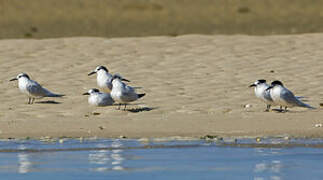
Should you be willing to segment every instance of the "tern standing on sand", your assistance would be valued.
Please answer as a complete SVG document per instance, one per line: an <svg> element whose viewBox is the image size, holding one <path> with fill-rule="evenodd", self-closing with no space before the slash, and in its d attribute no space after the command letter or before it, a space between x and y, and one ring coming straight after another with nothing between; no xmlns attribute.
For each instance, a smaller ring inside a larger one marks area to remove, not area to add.
<svg viewBox="0 0 323 180"><path fill-rule="evenodd" d="M249 86L250 87L254 87L255 94L257 98L261 99L267 106L268 107L264 110L267 112L269 111L271 106L275 104L272 98L271 97L269 89L267 92L267 90L270 86L265 82L267 81L263 79L259 79L261 80L258 80Z"/></svg>
<svg viewBox="0 0 323 180"><path fill-rule="evenodd" d="M112 87L111 96L114 100L115 101L120 103L119 106L119 110L122 103L123 105L124 103L124 110L126 109L126 105L130 102L134 101L144 96L146 94L137 94L134 89L133 87L129 86L122 82L120 76L114 75L112 79Z"/></svg>
<svg viewBox="0 0 323 180"><path fill-rule="evenodd" d="M94 71L90 72L88 75L88 76L92 75L96 73L97 75L97 84L102 90L102 91L106 92L110 92L112 89L112 79L113 75L109 73L108 69L104 66L97 66ZM121 80L125 81L130 82L129 80L121 78Z"/></svg>
<svg viewBox="0 0 323 180"><path fill-rule="evenodd" d="M279 105L285 107L285 111L287 111L287 108L290 107L302 107L311 109L315 109L315 108L309 105L302 102L299 98L295 97L293 93L285 87L284 86L282 82L278 81L274 81L270 84L272 85L266 89L270 91L270 95L274 102Z"/></svg>
<svg viewBox="0 0 323 180"><path fill-rule="evenodd" d="M90 105L97 106L108 106L113 104L114 102L114 100L112 99L110 94L106 93L99 92L99 90L94 88L95 89L90 89L88 92L83 94L84 95L89 95L88 102Z"/></svg>
<svg viewBox="0 0 323 180"><path fill-rule="evenodd" d="M11 79L10 81L18 80L18 86L21 92L27 95L28 97L28 104L33 104L35 98L52 97L61 97L65 95L59 94L55 94L44 88L38 83L35 81L31 80L29 76L25 73L20 73L22 74L18 74L16 78Z"/></svg>

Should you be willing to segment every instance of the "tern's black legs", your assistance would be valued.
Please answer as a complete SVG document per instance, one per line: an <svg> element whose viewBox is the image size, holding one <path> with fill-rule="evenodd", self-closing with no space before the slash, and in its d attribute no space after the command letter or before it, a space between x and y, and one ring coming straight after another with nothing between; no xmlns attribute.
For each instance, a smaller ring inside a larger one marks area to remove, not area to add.
<svg viewBox="0 0 323 180"><path fill-rule="evenodd" d="M270 110L271 105L269 104L268 103L266 110L265 108L265 112L269 112Z"/></svg>
<svg viewBox="0 0 323 180"><path fill-rule="evenodd" d="M124 109L123 110L125 111L127 106L126 102L125 104L119 103L118 106L117 110L120 110L121 109L121 105L124 105Z"/></svg>
<svg viewBox="0 0 323 180"><path fill-rule="evenodd" d="M28 104L33 104L35 99L35 98L28 97Z"/></svg>

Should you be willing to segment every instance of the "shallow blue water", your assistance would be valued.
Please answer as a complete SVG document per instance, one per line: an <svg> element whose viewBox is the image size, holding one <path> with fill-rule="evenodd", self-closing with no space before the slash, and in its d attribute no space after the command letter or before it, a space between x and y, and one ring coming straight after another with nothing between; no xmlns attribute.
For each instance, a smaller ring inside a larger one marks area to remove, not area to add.
<svg viewBox="0 0 323 180"><path fill-rule="evenodd" d="M44 179L48 180L57 179L145 179L149 180L170 179L248 179L261 180L270 179L274 180L283 179L323 179L323 149L319 148L295 146L279 147L272 148L264 147L253 147L252 144L255 143L250 140L239 141L240 144L251 144L251 146L242 147L236 146L234 142L232 146L227 146L222 143L201 141L180 141L158 142L143 143L136 140L86 140L81 142L77 140L68 140L63 143L55 142L42 142L34 140L24 141L0 141L0 179L32 179L36 180ZM301 141L306 144L322 144L322 140L316 141ZM261 143L268 144L279 144L283 142L275 140Z"/></svg>

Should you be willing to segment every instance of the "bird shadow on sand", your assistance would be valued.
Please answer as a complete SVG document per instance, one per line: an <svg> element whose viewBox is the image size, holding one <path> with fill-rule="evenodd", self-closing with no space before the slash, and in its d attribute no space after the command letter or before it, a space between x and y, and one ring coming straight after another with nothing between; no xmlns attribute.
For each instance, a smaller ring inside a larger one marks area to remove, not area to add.
<svg viewBox="0 0 323 180"><path fill-rule="evenodd" d="M120 109L118 109L119 105L117 104L115 104L111 105L117 107L116 110L126 111L128 112L137 113L147 111L151 111L159 108L157 107L139 107L137 106L141 106L143 105L139 103L137 104L133 103L135 104L132 104L128 106L127 107L125 110L123 105L120 106ZM138 107L130 108L130 107L132 106L136 106Z"/></svg>
<svg viewBox="0 0 323 180"><path fill-rule="evenodd" d="M128 109L124 110L126 111L134 113L138 113L141 112L154 110L158 108L156 107L141 107L137 108Z"/></svg>
<svg viewBox="0 0 323 180"><path fill-rule="evenodd" d="M273 112L282 113L288 112L288 110L286 111L282 109L272 109Z"/></svg>
<svg viewBox="0 0 323 180"><path fill-rule="evenodd" d="M280 113L302 113L310 111L308 109L300 110L287 110L287 111L279 109L272 109L273 112Z"/></svg>
<svg viewBox="0 0 323 180"><path fill-rule="evenodd" d="M47 100L49 101L39 101L34 103L41 104L61 104L61 102L57 102L52 100Z"/></svg>

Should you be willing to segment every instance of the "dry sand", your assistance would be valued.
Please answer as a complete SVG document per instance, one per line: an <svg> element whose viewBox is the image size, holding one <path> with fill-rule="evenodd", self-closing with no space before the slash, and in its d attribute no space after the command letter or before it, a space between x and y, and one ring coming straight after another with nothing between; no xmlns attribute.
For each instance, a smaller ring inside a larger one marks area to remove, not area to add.
<svg viewBox="0 0 323 180"><path fill-rule="evenodd" d="M301 35L266 36L219 36L191 35L172 37L118 38L113 39L97 38L75 38L36 40L0 40L0 47L0 103L0 138L19 137L31 137L35 138L43 136L64 137L118 137L122 135L130 138L183 136L196 137L207 135L232 136L270 136L323 137L323 127L315 127L315 124L323 123L323 109L311 110L293 107L289 113L263 112L266 105L254 97L253 90L247 86L258 79L264 78L270 81L278 79L283 81L295 94L308 97L308 103L318 108L323 99L323 70L323 34L307 34ZM90 107L87 102L87 97L80 95L89 89L96 87L96 78L92 76L88 77L87 73L94 69L98 65L106 65L113 73L118 72L131 81L130 85L144 87L136 91L148 94L128 108L142 108L141 112L133 112L116 110L116 106L108 107ZM16 82L8 82L10 78L14 77L21 72L25 72L45 87L57 93L65 93L66 97L59 99L48 98L39 100L33 105L27 105L27 97L19 92ZM38 103L53 100L62 104ZM251 108L243 108L247 104L251 104Z"/></svg>

